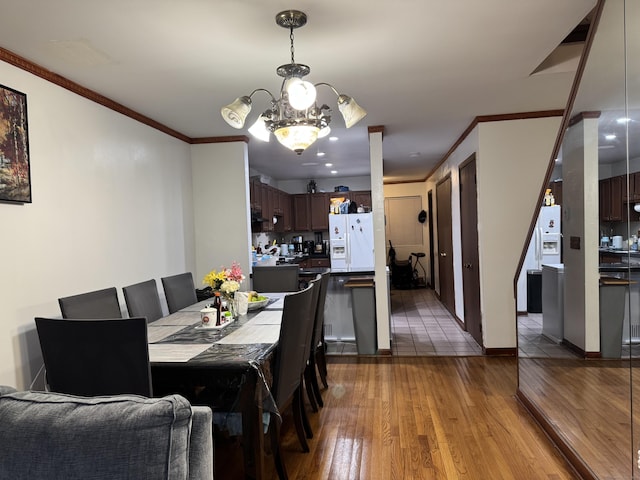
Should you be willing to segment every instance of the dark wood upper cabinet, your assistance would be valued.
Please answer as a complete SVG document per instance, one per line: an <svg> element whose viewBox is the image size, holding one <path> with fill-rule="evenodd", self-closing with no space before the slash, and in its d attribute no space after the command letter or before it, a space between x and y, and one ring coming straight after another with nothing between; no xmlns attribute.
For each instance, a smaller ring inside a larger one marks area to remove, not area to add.
<svg viewBox="0 0 640 480"><path fill-rule="evenodd" d="M600 219L603 221L623 221L623 211L624 195L623 193L626 189L624 180L626 176L618 176L605 179L599 181L599 199Z"/></svg>
<svg viewBox="0 0 640 480"><path fill-rule="evenodd" d="M314 194L310 194L310 216L311 230L316 231L321 231L328 230L329 226L329 222L328 218L329 212L329 196L325 193L316 193Z"/></svg>
<svg viewBox="0 0 640 480"><path fill-rule="evenodd" d="M293 225L294 230L299 232L311 230L310 203L309 194L296 194L292 196L292 202L294 226Z"/></svg>

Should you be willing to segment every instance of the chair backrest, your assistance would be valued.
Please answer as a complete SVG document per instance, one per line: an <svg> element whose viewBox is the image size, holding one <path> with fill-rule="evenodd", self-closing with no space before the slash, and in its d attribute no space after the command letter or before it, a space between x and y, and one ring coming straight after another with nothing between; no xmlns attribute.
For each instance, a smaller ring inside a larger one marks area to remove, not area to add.
<svg viewBox="0 0 640 480"><path fill-rule="evenodd" d="M309 356L305 357L305 353L312 321L311 317L312 313L315 286L311 285L304 290L286 295L284 299L284 305L279 340L277 349L272 391L276 404L279 408L286 404L300 384L302 372Z"/></svg>
<svg viewBox="0 0 640 480"><path fill-rule="evenodd" d="M319 343L324 341L324 314L326 297L330 276L329 272L324 272L321 276L318 295L318 299L314 322L313 334L311 341L311 352L315 352L318 347Z"/></svg>
<svg viewBox="0 0 640 480"><path fill-rule="evenodd" d="M123 291L129 317L146 317L148 323L152 322L164 316L163 313L155 279L152 279L147 281L124 287Z"/></svg>
<svg viewBox="0 0 640 480"><path fill-rule="evenodd" d="M152 389L147 337L147 323L144 317L121 319L54 319L37 317L35 320L46 371L46 377L51 391L76 395L89 396L124 394L152 395Z"/></svg>
<svg viewBox="0 0 640 480"><path fill-rule="evenodd" d="M305 344L304 357L305 362L303 366L303 372L306 367L306 362L309 357L312 350L312 343L315 331L315 325L318 306L319 296L321 292L322 277L319 273L314 279L309 282L309 284L314 286L314 291L312 297L310 315L311 317L308 324L307 340Z"/></svg>
<svg viewBox="0 0 640 480"><path fill-rule="evenodd" d="M192 272L187 272L182 274L161 278L168 307L169 313L173 313L197 302L197 297L193 280Z"/></svg>
<svg viewBox="0 0 640 480"><path fill-rule="evenodd" d="M295 292L299 290L299 267L296 263L291 265L267 266L255 266L252 270L252 290L259 292Z"/></svg>
<svg viewBox="0 0 640 480"><path fill-rule="evenodd" d="M117 291L115 287L99 290L62 298L58 299L59 304L63 318L74 319L94 319L117 318L122 318L122 314L118 300Z"/></svg>

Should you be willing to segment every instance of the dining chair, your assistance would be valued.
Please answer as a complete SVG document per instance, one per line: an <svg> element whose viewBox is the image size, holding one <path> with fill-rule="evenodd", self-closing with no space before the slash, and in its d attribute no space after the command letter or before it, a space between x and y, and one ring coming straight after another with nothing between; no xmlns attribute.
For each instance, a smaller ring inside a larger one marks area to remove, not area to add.
<svg viewBox="0 0 640 480"><path fill-rule="evenodd" d="M114 287L61 298L58 299L59 304L63 318L70 319L94 319L117 318L122 318L122 314L117 294L117 289Z"/></svg>
<svg viewBox="0 0 640 480"><path fill-rule="evenodd" d="M168 307L169 313L173 313L198 302L191 271L180 274L161 278Z"/></svg>
<svg viewBox="0 0 640 480"><path fill-rule="evenodd" d="M314 405L324 406L317 378L317 371L325 388L328 387L327 380L326 359L324 337L324 311L329 279L330 275L328 271L320 275L320 279L313 280L314 283L319 283L319 288L312 335L311 339L309 356L305 371L305 385L308 397L313 397L316 402L309 400L313 410L317 411Z"/></svg>
<svg viewBox="0 0 640 480"><path fill-rule="evenodd" d="M155 279L154 279L123 287L123 291L129 317L146 317L148 324L163 317L163 313L161 304Z"/></svg>
<svg viewBox="0 0 640 480"><path fill-rule="evenodd" d="M147 337L147 322L144 317L104 319L57 319L37 317L35 321L44 362L47 382L50 390L54 392L85 396L91 396L125 394L135 394L152 397L152 388Z"/></svg>
<svg viewBox="0 0 640 480"><path fill-rule="evenodd" d="M281 413L290 406L297 435L304 452L308 452L309 448L306 438L303 417L304 412L302 400L302 376L306 363L306 345L310 338L313 320L312 316L315 298L314 293L317 287L312 284L305 289L299 292L289 294L284 297L284 305L279 340L275 355L275 361L273 375L272 394L278 409ZM275 464L280 480L284 480L288 478L285 465L282 458L280 439L280 420L272 414L269 430Z"/></svg>
<svg viewBox="0 0 640 480"><path fill-rule="evenodd" d="M296 263L291 265L267 266L255 266L252 270L252 290L259 292L295 292L299 290L299 267Z"/></svg>

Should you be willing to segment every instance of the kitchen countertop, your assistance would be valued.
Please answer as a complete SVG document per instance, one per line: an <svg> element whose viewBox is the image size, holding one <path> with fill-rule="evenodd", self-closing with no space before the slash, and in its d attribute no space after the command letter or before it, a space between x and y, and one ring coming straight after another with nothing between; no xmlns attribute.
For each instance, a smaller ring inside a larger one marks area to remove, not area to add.
<svg viewBox="0 0 640 480"><path fill-rule="evenodd" d="M623 255L640 256L640 252L639 251L629 250L625 250L609 248L599 248L599 252L601 253L605 253L619 255Z"/></svg>

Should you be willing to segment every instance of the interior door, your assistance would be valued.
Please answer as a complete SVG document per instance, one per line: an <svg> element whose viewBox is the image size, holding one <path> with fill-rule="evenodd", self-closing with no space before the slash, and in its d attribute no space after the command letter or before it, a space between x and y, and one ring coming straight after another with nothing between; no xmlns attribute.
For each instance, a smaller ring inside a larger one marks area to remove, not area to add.
<svg viewBox="0 0 640 480"><path fill-rule="evenodd" d="M455 316L455 309L452 240L451 188L451 178L448 176L436 185L437 216L438 264L440 295L440 300L447 309Z"/></svg>
<svg viewBox="0 0 640 480"><path fill-rule="evenodd" d="M461 221L462 251L462 271L464 307L464 318L466 329L481 346L483 345L482 332L482 323L480 302L479 255L478 250L477 209L476 162L474 153L469 159L462 163L459 170L460 178L460 199Z"/></svg>

